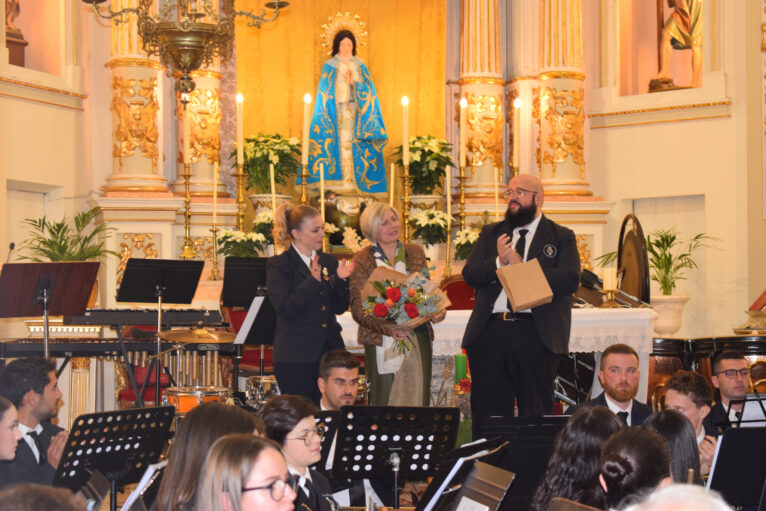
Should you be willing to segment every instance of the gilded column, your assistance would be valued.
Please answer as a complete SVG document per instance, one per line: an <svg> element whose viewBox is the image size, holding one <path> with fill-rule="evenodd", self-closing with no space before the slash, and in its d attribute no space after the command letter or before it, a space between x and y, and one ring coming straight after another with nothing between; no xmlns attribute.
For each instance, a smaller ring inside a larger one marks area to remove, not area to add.
<svg viewBox="0 0 766 511"><path fill-rule="evenodd" d="M70 389L67 402L69 406L69 427L73 423L74 419L80 415L88 413L90 400L89 392L90 388L89 374L90 368L90 359L86 357L75 357L71 359L71 368Z"/></svg>
<svg viewBox="0 0 766 511"><path fill-rule="evenodd" d="M161 171L161 160L163 140L159 116L162 94L161 67L156 57L150 58L143 53L141 40L137 32L135 15L127 23L111 23L110 44L110 61L106 64L111 70L111 77L112 147L113 165L112 172L102 190L106 197L123 192L156 193L169 197L167 182ZM116 10L136 7L140 0L116 0L111 6Z"/></svg>
<svg viewBox="0 0 766 511"><path fill-rule="evenodd" d="M467 118L468 127L467 146L469 155L466 188L467 209L477 215L479 211L494 208L494 189L495 173L502 191L503 187L503 79L501 53L500 22L500 0L463 0L461 8L461 59L459 84L461 88L461 95L468 101Z"/></svg>
<svg viewBox="0 0 766 511"><path fill-rule="evenodd" d="M587 182L584 155L584 78L582 24L582 9L581 0L542 0L540 6L540 57L539 92L535 107L535 111L539 128L539 144L536 156L540 176L546 188L546 195L575 196L592 195Z"/></svg>

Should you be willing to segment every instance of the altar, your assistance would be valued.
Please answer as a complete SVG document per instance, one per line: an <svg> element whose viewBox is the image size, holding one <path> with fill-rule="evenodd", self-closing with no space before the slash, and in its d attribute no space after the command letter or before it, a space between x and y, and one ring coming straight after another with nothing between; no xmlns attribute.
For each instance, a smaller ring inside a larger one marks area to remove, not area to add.
<svg viewBox="0 0 766 511"><path fill-rule="evenodd" d="M652 351L652 344L655 313L652 309L645 308L615 309L583 308L572 310L572 323L569 348L571 353L595 352L599 353L611 344L622 343L633 347L639 355L639 367L641 374L638 392L638 396L646 396L648 391L649 357ZM465 328L472 310L449 310L443 322L433 324L434 333L433 358L453 356L462 352L460 347ZM349 349L355 350L360 348L357 344L357 324L353 319L349 311L339 316L344 342ZM595 375L592 392L600 394L601 388Z"/></svg>

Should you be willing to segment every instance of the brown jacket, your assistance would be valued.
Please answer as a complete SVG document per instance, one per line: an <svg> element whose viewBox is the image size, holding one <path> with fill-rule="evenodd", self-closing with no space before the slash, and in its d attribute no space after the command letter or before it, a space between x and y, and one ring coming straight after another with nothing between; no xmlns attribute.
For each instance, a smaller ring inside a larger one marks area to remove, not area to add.
<svg viewBox="0 0 766 511"><path fill-rule="evenodd" d="M381 324L375 319L364 314L362 303L361 291L368 278L376 268L372 247L368 246L354 254L354 269L350 277L350 308L353 318L359 325L357 338L359 345L382 345L382 335L391 335L393 330L391 326ZM405 244L407 269L410 273L423 271L427 263L424 250L420 244ZM429 338L433 341L433 332L430 321L426 323L429 333Z"/></svg>

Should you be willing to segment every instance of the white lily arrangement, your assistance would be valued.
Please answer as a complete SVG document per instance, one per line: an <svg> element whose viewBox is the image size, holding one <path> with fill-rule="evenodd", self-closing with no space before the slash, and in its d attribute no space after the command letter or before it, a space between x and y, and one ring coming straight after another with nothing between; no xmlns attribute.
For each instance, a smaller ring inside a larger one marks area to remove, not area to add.
<svg viewBox="0 0 766 511"><path fill-rule="evenodd" d="M479 237L480 233L479 229L469 228L468 229L458 230L455 236L455 260L466 260L475 246L475 244Z"/></svg>
<svg viewBox="0 0 766 511"><path fill-rule="evenodd" d="M448 215L443 211L432 209L427 209L413 216L411 220L414 227L413 238L418 239L422 239L425 245L428 246L446 242L447 236Z"/></svg>
<svg viewBox="0 0 766 511"><path fill-rule="evenodd" d="M263 234L256 232L245 233L241 231L226 229L221 231L218 237L218 243L219 247L217 253L222 254L227 257L258 257L265 247L267 243L267 239Z"/></svg>

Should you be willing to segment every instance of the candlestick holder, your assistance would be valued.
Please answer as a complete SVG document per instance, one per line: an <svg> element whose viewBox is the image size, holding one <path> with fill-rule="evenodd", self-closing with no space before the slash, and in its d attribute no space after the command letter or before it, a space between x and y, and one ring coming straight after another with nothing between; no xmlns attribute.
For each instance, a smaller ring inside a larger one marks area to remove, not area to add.
<svg viewBox="0 0 766 511"><path fill-rule="evenodd" d="M243 163L237 163L237 171L235 175L237 200L237 228L240 232L244 232L245 203L244 199L245 177L243 170Z"/></svg>
<svg viewBox="0 0 766 511"><path fill-rule="evenodd" d="M214 223L210 230L213 235L213 254L212 267L210 275L208 279L210 281L220 281L220 276L218 267L217 256L218 255L217 248L217 233L219 230Z"/></svg>
<svg viewBox="0 0 766 511"><path fill-rule="evenodd" d="M450 263L451 255L451 222L449 222L447 228L446 251L446 258L445 265L443 273L442 278L450 277L452 274Z"/></svg>
<svg viewBox="0 0 766 511"><path fill-rule="evenodd" d="M519 175L519 166L514 166L512 165L511 167L512 177L515 177Z"/></svg>
<svg viewBox="0 0 766 511"><path fill-rule="evenodd" d="M460 191L459 208L460 206L459 220L460 230L465 230L466 226L465 217L466 219L465 204L465 166L461 166L459 170L459 187Z"/></svg>
<svg viewBox="0 0 766 511"><path fill-rule="evenodd" d="M184 212L184 241L179 259L193 259L197 257L193 249L193 247L190 233L191 217L191 211L190 206L191 202L190 189L190 163L186 162L184 164L184 175L183 173L185 192L185 198L184 203L185 207Z"/></svg>
<svg viewBox="0 0 766 511"><path fill-rule="evenodd" d="M617 290L600 290L601 293L605 295L605 299L599 308L622 308L622 306L614 300L615 295Z"/></svg>
<svg viewBox="0 0 766 511"><path fill-rule="evenodd" d="M404 165L403 178L403 195L402 199L403 203L403 208L402 215L404 227L404 239L405 243L410 242L410 223L409 219L410 215L410 206L409 191L411 183L411 178L409 172L409 165Z"/></svg>
<svg viewBox="0 0 766 511"><path fill-rule="evenodd" d="M301 180L301 198L300 200L301 204L305 204L308 202L307 195L307 180L309 176L308 171L308 165L302 165Z"/></svg>

